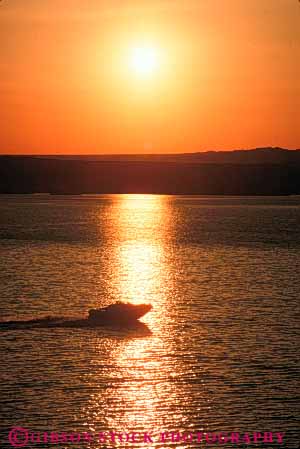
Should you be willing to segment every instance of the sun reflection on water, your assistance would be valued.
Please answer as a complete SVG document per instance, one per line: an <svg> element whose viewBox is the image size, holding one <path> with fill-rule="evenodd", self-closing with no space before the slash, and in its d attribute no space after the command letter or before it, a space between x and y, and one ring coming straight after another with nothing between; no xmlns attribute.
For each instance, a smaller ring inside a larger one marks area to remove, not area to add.
<svg viewBox="0 0 300 449"><path fill-rule="evenodd" d="M108 429L118 429L130 432L135 431L160 431L165 425L166 418L159 409L163 396L166 402L173 404L178 402L177 390L172 381L176 373L176 364L172 364L172 340L168 332L169 310L174 300L173 271L169 265L166 248L166 244L171 224L167 219L168 197L145 195L120 195L115 200L115 206L112 211L111 233L114 237L111 266L112 296L114 300L118 299L135 303L151 303L154 309L142 319L153 332L152 336L122 340L111 348L109 359L110 366L105 367L104 374L107 381L99 380L101 387L99 392L93 394L85 410L89 428L98 428L97 422ZM96 363L97 369L90 374L90 381L94 384L97 375L103 376L103 369Z"/></svg>
<svg viewBox="0 0 300 449"><path fill-rule="evenodd" d="M115 248L115 258L113 283L114 287L114 297L134 303L151 303L155 310L143 319L148 323L157 327L159 323L156 319L158 315L163 316L166 294L170 285L170 272L165 252L165 241L169 232L165 217L168 201L167 197L163 197L147 195L123 195L121 200L114 225L118 236L118 244Z"/></svg>

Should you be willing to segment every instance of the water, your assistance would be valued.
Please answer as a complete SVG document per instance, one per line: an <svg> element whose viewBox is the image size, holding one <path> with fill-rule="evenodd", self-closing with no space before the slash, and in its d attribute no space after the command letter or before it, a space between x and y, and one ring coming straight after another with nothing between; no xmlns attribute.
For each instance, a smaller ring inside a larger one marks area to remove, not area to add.
<svg viewBox="0 0 300 449"><path fill-rule="evenodd" d="M127 195L97 196L1 196L0 200L0 311L2 320L27 319L49 315L85 315L89 308L103 306L120 299L136 303L151 302L155 308L143 319L153 334L131 334L102 329L40 329L21 331L2 331L0 335L1 366L0 371L1 440L3 448L10 447L7 438L8 430L16 425L40 432L69 431L78 432L123 431L150 432L158 436L162 431L191 432L286 432L283 447L298 448L297 421L299 414L299 360L300 232L300 199L296 197L275 198L203 197ZM121 442L100 444L97 440L70 447L147 447L156 448L219 447L195 442L162 443L158 437L151 443L126 444ZM46 443L30 447L55 447ZM259 447L276 447L275 443ZM229 442L225 447L237 447ZM258 447L243 444L238 447Z"/></svg>

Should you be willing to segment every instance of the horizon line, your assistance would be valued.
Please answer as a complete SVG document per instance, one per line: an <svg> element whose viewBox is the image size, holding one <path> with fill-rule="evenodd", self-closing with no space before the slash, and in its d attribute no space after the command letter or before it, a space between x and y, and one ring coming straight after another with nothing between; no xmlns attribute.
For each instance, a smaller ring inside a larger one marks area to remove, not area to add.
<svg viewBox="0 0 300 449"><path fill-rule="evenodd" d="M296 151L300 151L300 148L286 148L274 146L267 147L263 147L247 148L227 149L219 150L221 149L211 150L203 150L191 152L165 153L4 153L0 153L0 157L11 157L15 156L32 157L61 156L80 156L84 157L97 156L101 157L102 156L114 156L112 157L120 156L124 157L125 156L169 156L192 155L210 153L219 153L238 152L245 151L243 152L262 150L278 150L295 152Z"/></svg>

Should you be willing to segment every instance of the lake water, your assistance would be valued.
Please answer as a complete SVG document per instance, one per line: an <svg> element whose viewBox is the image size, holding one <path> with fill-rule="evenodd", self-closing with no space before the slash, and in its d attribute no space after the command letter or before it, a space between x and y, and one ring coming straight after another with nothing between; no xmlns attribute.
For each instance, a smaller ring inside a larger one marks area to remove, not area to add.
<svg viewBox="0 0 300 449"><path fill-rule="evenodd" d="M205 432L226 433L285 432L284 444L236 445L230 441L222 447L275 447L298 448L297 421L299 414L299 321L300 276L300 197L224 197L133 195L56 196L30 195L9 196L1 195L0 200L0 306L1 320L29 319L49 315L85 315L90 308L104 306L121 299L135 303L151 302L154 310L143 318L150 332L119 332L108 329L42 329L0 331L0 369L1 447L10 447L7 438L8 430L17 425L38 432L151 432L154 436L164 432ZM182 441L162 443L156 436L152 442L126 443L119 441L102 444L95 440L70 445L77 448L140 447L162 448L217 447L221 445ZM47 443L29 447L55 447ZM68 446L63 443L55 446L60 448Z"/></svg>

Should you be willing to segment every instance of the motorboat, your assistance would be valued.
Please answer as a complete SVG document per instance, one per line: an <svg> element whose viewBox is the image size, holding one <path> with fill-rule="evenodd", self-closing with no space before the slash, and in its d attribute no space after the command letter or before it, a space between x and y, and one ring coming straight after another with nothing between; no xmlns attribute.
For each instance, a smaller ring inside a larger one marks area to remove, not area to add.
<svg viewBox="0 0 300 449"><path fill-rule="evenodd" d="M93 309L89 310L88 322L94 325L103 325L103 323L130 323L134 322L149 312L152 308L152 304L134 304L117 301L117 302L106 307L101 309Z"/></svg>

